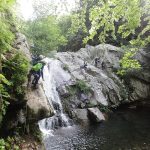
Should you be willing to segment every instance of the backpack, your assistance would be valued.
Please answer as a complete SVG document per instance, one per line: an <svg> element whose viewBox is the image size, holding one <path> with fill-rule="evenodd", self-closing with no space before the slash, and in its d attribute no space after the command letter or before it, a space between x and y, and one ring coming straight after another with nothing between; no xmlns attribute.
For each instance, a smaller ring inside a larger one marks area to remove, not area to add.
<svg viewBox="0 0 150 150"><path fill-rule="evenodd" d="M38 63L32 67L32 70L37 71L39 71L43 66L43 64L42 63Z"/></svg>

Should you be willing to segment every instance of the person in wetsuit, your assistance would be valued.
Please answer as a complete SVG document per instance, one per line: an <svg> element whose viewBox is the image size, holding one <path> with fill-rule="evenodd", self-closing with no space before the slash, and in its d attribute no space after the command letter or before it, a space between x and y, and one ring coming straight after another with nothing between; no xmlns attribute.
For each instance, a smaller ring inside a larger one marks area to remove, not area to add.
<svg viewBox="0 0 150 150"><path fill-rule="evenodd" d="M41 76L44 81L43 74L43 72L44 66L47 64L43 61L41 61L39 62L32 67L29 73L28 78L28 85L31 81L31 77L33 74L34 79L32 81L33 87L36 88L36 84L37 85L40 78Z"/></svg>
<svg viewBox="0 0 150 150"><path fill-rule="evenodd" d="M81 67L80 65L80 69L87 69L87 62L85 60L84 63Z"/></svg>
<svg viewBox="0 0 150 150"><path fill-rule="evenodd" d="M98 67L98 63L100 62L100 58L98 57L96 57L94 61L95 61L95 67Z"/></svg>

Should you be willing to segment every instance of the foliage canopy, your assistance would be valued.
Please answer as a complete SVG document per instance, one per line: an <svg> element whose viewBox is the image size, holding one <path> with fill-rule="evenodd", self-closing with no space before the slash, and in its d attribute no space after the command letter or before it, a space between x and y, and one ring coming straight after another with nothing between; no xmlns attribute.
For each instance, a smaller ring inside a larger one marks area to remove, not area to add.
<svg viewBox="0 0 150 150"><path fill-rule="evenodd" d="M10 10L10 8L15 1L16 0L1 0L0 3L0 27L1 25L0 32L0 51L1 53L5 51L10 49L14 36L11 30L11 28L10 23L8 19L10 19L8 15Z"/></svg>
<svg viewBox="0 0 150 150"><path fill-rule="evenodd" d="M84 1L80 1L80 6L81 6L78 12L74 14L74 16L72 20L72 26L70 30L76 35L78 31L82 29L82 30L85 34L83 41L85 44L90 41L95 41L93 40L99 39L100 44L101 43L107 43L111 40L115 41L121 45L124 46L130 45L130 47L134 47L138 49L141 48L148 46L149 43L150 45L150 1L148 0L142 0L144 1L138 0L96 0L93 4L89 10L89 3L90 3L94 2L91 0L82 0ZM126 48L124 57L121 61L121 64L123 68L122 73L128 70L128 68L136 68L136 69L140 67L139 63L135 60L133 60L133 56L136 52L135 50L133 53L133 49Z"/></svg>
<svg viewBox="0 0 150 150"><path fill-rule="evenodd" d="M32 21L30 21L27 23L26 34L30 41L33 45L33 53L47 54L48 53L53 50L57 50L60 45L64 45L67 42L65 38L61 33L61 31L55 16L49 16L42 18L38 18Z"/></svg>

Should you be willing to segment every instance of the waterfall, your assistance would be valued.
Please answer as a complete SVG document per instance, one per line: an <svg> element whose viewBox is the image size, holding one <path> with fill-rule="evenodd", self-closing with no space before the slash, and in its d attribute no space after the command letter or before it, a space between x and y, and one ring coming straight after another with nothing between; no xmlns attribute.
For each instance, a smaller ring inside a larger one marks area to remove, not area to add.
<svg viewBox="0 0 150 150"><path fill-rule="evenodd" d="M64 114L62 105L57 89L57 87L61 86L67 83L71 78L71 76L67 72L63 70L61 66L61 62L58 60L50 59L46 58L47 64L44 68L44 77L43 86L45 93L46 96L51 106L53 106L54 111L55 115L49 118L44 119L40 121L39 122L39 127L42 132L46 134L52 133L51 132L55 129L56 129L60 127L66 127L71 125L70 123L70 119L68 118L66 114Z"/></svg>

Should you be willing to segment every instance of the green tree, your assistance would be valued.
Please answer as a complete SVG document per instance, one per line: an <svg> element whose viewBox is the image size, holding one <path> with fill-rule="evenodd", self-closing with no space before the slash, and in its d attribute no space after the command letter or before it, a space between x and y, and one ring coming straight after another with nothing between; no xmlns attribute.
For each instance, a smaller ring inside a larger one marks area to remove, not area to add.
<svg viewBox="0 0 150 150"><path fill-rule="evenodd" d="M0 27L1 25L0 32L0 51L1 53L6 50L10 49L14 36L11 30L11 26L10 21L8 21L10 13L10 10L13 3L14 5L15 0L2 0L4 1L0 1Z"/></svg>
<svg viewBox="0 0 150 150"><path fill-rule="evenodd" d="M56 18L55 16L48 16L44 18L39 18L35 20L27 22L29 23L26 24L28 24L26 32L27 37L29 38L31 43L34 45L33 52L33 53L46 54L53 50L57 50L58 48L58 46L63 45L66 43L66 39L65 38L61 33L61 31Z"/></svg>
<svg viewBox="0 0 150 150"><path fill-rule="evenodd" d="M73 26L72 23L72 21L74 14L70 14L72 15L67 15L60 18L59 20L59 24L61 31L62 35L67 39L67 44L63 46L59 46L59 51L69 51L67 50L71 51L75 51L82 47L82 39L84 38L84 34L81 29L80 31L75 33L70 30L71 26Z"/></svg>
<svg viewBox="0 0 150 150"><path fill-rule="evenodd" d="M9 16L9 12L11 8L11 7L15 2L15 0L1 0L0 2L0 73L2 68L1 67L2 66L1 61L1 56L4 51L5 53L5 51L10 49L11 47L12 41L13 43L14 36L11 30L11 26L10 21L8 21Z"/></svg>
<svg viewBox="0 0 150 150"><path fill-rule="evenodd" d="M95 40L95 37L98 38L100 43L106 43L107 39L111 37L114 41L118 41L118 35L120 36L122 40L120 42L121 45L125 45L130 45L131 48L135 47L138 49L142 47L146 47L150 42L150 37L149 33L150 29L150 1L148 0L142 0L144 1L138 0L98 0L97 4L92 6L89 11L90 28L87 33L88 35L84 38L83 42L86 43L90 40ZM139 65L140 66L136 60L134 61L129 61L130 59L131 60L133 56L132 54L135 54L135 50L133 53L132 49L127 48L127 52L125 52L125 56L122 58L125 59L121 61L122 68L126 68L124 71L129 67L130 68L139 68ZM86 7L84 7L83 6L82 13L78 14L77 17L72 20L73 22L73 27L70 29L74 32L77 32L81 27L86 26L82 23L86 24L86 20L84 15L86 11ZM82 3L83 5L87 4L90 0L83 0ZM129 41L125 44L123 40L125 40ZM128 60L128 66L125 62Z"/></svg>
<svg viewBox="0 0 150 150"><path fill-rule="evenodd" d="M90 14L91 28L89 31L89 36L83 41L87 42L87 40L92 39L97 34L97 30L101 28L103 29L99 35L99 39L102 43L105 42L107 35L108 37L108 32L112 31L111 32L112 38L116 39L116 33L117 33L121 34L122 38L126 38L132 34L134 35L138 27L142 27L143 23L143 20L147 22L145 27L143 27L136 37L135 37L129 41L130 43L135 45L139 45L146 46L144 45L148 44L149 40L150 37L142 36L143 35L150 29L150 21L149 17L150 13L149 11L150 7L150 3L148 0L144 0L142 3L140 0L132 0L134 1L126 0L108 0L106 1L100 1L100 6L95 6L91 9ZM115 26L115 23L120 21L121 22L116 30ZM139 43L141 40L140 44Z"/></svg>
<svg viewBox="0 0 150 150"><path fill-rule="evenodd" d="M15 3L15 0L0 0L0 125L1 123L3 114L4 116L6 112L6 108L8 105L9 104L7 100L8 100L9 96L10 96L6 88L10 86L10 83L5 77L2 73L2 57L5 52L11 49L14 37L14 34L12 32L12 27L13 23L11 17L12 17L10 12L11 12L12 5Z"/></svg>

